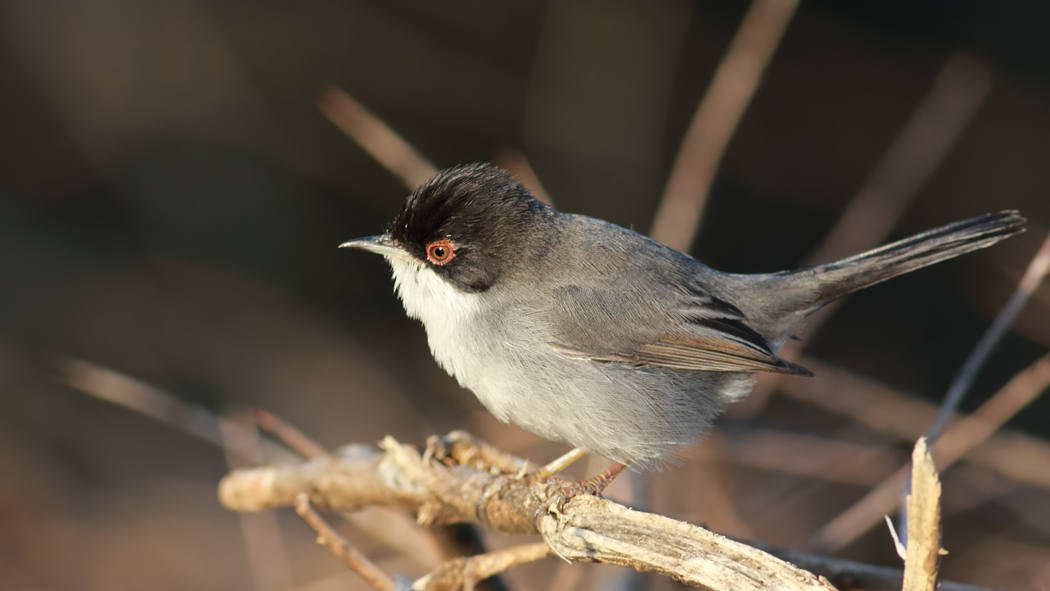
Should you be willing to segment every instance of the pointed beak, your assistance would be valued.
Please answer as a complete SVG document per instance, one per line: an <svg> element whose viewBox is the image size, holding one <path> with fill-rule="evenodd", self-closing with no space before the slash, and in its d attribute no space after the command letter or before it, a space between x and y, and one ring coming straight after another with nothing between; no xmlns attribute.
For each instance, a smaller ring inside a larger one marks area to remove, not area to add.
<svg viewBox="0 0 1050 591"><path fill-rule="evenodd" d="M339 248L348 248L365 250L388 257L394 256L403 258L409 256L407 252L395 243L388 234L355 239L339 244Z"/></svg>

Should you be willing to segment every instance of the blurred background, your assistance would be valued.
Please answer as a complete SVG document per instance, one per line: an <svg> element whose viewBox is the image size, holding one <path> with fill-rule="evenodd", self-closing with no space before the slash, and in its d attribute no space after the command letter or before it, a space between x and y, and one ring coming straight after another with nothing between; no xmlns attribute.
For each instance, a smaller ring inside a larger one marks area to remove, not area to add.
<svg viewBox="0 0 1050 591"><path fill-rule="evenodd" d="M750 3L706 0L454 0L308 0L293 3L268 0L0 0L0 589L365 589L287 510L260 528L219 507L214 488L229 468L208 413L260 406L286 419L328 448L393 436L421 445L428 435L463 428L540 463L566 450L496 421L432 362L421 326L404 316L381 258L335 249L345 239L378 233L409 193L405 184L323 114L318 99L335 87L355 98L439 168L474 161L501 162L535 187L532 172L558 207L649 232L695 115L734 42ZM765 75L718 155L695 240L676 235L694 256L726 272L772 271L801 266L836 228L847 243L871 224L886 228L876 244L980 213L1017 208L1029 219L1028 232L989 249L906 276L849 298L801 343L818 379L763 382L755 396L733 409L683 466L653 475L640 492L619 481L609 495L731 534L802 550L814 548L871 564L901 566L884 525L829 532L827 526L903 464L969 352L1010 296L1050 227L1050 5L1044 2L847 1L811 0L783 13L784 36L773 33ZM1005 417L1006 424L943 475L945 578L1009 589L1050 589L1050 400L1037 398ZM970 413L1050 348L1050 286L1036 291L962 405ZM515 589L610 588L620 570L547 561L509 574ZM423 574L430 564L349 526L345 532L390 573ZM161 411L184 425L178 429L98 396L136 397L169 396ZM343 99L326 101L331 120L366 117ZM704 122L734 121L715 105ZM631 583L673 589L666 579Z"/></svg>

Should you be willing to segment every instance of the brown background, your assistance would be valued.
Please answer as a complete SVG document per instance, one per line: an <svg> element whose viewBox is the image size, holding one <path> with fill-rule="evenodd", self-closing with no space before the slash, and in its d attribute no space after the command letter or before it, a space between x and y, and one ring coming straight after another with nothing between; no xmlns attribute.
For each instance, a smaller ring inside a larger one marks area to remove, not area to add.
<svg viewBox="0 0 1050 591"><path fill-rule="evenodd" d="M541 462L562 450L494 421L430 360L422 328L404 317L380 259L334 249L342 240L378 232L406 196L401 184L318 113L316 96L331 84L344 88L393 126L439 166L491 159L505 147L521 148L560 208L647 230L685 128L746 8L745 2L584 0L517 1L235 0L1 0L0 5L0 589L237 589L254 587L237 518L218 507L213 489L227 468L220 450L131 412L86 396L52 379L55 355L86 359L146 381L182 399L217 411L238 404L260 405L292 421L327 446L375 441L387 434L419 443L429 434L464 427ZM984 212L1016 207L1031 220L1025 236L856 295L808 344L809 354L935 402L1014 286L1050 225L1050 5L1040 2L929 2L803 2L723 161L693 255L724 271L771 271L796 266L820 241L894 139L950 54L960 51L988 60L996 74L985 104L897 225L897 237ZM654 476L653 509L778 544L804 548L815 531L862 495L865 488L722 463L704 469L682 468ZM1050 491L1009 482L973 504L952 497L953 478L946 473L945 572L949 578L1019 589L1050 586ZM990 362L963 408L971 409L1050 346L1050 288L1042 288ZM364 588L284 513L280 518L292 583L301 589ZM841 434L849 419L776 396L758 417L725 421L719 432L737 433L760 427L820 435ZM843 550L842 555L872 563L900 565L882 528ZM1045 439L1050 400L1035 401L1010 426ZM392 572L421 575L421 566L361 539L362 545ZM522 588L545 589L555 561L514 573ZM737 517L687 492L715 485ZM607 581L611 569L588 568L581 589ZM887 441L903 461L909 447L868 433L866 441Z"/></svg>

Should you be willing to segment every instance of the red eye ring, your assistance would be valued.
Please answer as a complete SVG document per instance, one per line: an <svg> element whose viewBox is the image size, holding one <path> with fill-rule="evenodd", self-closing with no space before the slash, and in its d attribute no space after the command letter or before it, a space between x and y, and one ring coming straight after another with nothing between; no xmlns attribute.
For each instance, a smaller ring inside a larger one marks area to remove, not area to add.
<svg viewBox="0 0 1050 591"><path fill-rule="evenodd" d="M444 265L451 261L455 255L454 246L451 241L446 239L429 243L426 248L427 258L433 263L439 265Z"/></svg>

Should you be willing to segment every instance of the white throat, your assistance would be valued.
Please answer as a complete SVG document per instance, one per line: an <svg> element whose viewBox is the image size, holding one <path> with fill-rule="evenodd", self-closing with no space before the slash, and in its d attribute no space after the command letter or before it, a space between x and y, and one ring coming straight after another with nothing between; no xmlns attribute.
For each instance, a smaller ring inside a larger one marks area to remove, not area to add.
<svg viewBox="0 0 1050 591"><path fill-rule="evenodd" d="M442 278L427 265L414 259L392 256L386 258L392 267L396 291L408 315L421 321L425 327L431 352L440 365L463 383L469 370L465 364L475 356L470 350L475 342L469 332L474 323L473 319L481 310L477 294L464 293Z"/></svg>

